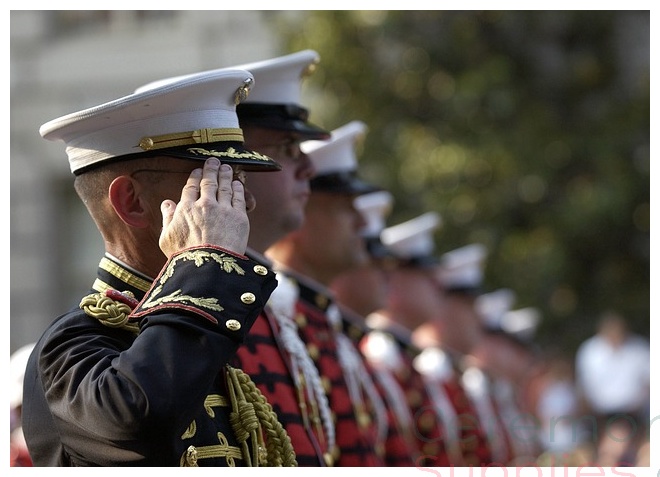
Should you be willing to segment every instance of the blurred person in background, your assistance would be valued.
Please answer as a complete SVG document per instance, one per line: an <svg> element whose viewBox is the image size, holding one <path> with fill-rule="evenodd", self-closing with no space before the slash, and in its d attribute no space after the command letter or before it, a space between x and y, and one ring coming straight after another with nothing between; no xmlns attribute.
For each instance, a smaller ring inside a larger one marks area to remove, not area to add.
<svg viewBox="0 0 660 477"><path fill-rule="evenodd" d="M510 465L521 466L534 465L542 451L541 427L537 420L530 397L530 388L536 383L540 369L538 346L534 341L535 332L540 322L540 313L534 306L512 310L505 307L493 306L490 299L500 293L511 292L507 289L501 289L493 292L481 295L477 298L476 306L481 317L488 318L483 321L484 334L471 353L473 359L490 374L492 391L497 412L501 417L513 455ZM515 299L512 295L508 305L512 305Z"/></svg>
<svg viewBox="0 0 660 477"><path fill-rule="evenodd" d="M575 466L589 465L592 451L589 445L583 442L580 425L579 406L576 385L573 359L559 350L554 352L545 352L542 359L544 363L537 392L537 397L535 401L535 413L540 422L543 447L543 453L539 458L539 465L556 466L562 465Z"/></svg>
<svg viewBox="0 0 660 477"><path fill-rule="evenodd" d="M9 389L10 397L10 466L15 467L31 467L32 463L23 432L22 421L23 387L25 372L28 359L34 347L34 342L23 346L11 354L9 371L10 373L10 385Z"/></svg>
<svg viewBox="0 0 660 477"><path fill-rule="evenodd" d="M648 340L630 331L623 315L615 310L606 310L601 315L595 334L580 345L575 355L575 367L581 415L590 418L591 428L587 429L595 445L595 463L604 466L633 465L638 459L637 454L648 433L650 416L650 349Z"/></svg>
<svg viewBox="0 0 660 477"><path fill-rule="evenodd" d="M377 191L355 198L355 205L365 218L367 224L363 231L370 257L367 263L350 269L337 276L331 285L346 321L349 325L348 332L374 370L376 381L394 414L394 419L417 466L462 466L465 462L458 446L457 439L447 440L450 435L434 411L433 398L428 394L422 375L413 367L413 359L419 352L410 339L410 332L403 327L370 328L367 324L371 317L386 311L389 289L388 276L396 265L396 259L380 238L387 218L393 206L393 196L386 191ZM433 214L431 228L435 227L438 219Z"/></svg>
<svg viewBox="0 0 660 477"><path fill-rule="evenodd" d="M460 386L475 412L476 419L488 442L491 455L491 465L512 465L515 454L496 401L493 385L493 375L473 354L483 338L484 331L476 304L477 299L482 292L484 273L488 250L480 243L471 243L443 253L434 271L442 306L438 307L432 320L424 323L417 328L414 333L420 343L442 349L449 355L457 371Z"/></svg>
<svg viewBox="0 0 660 477"><path fill-rule="evenodd" d="M367 128L361 121L352 121L332 131L331 138L325 141L306 141L301 144L301 150L310 157L315 168L315 174L311 181L311 194L307 203L303 226L277 241L267 251L283 281L293 285L297 299L293 313L301 336L320 373L336 423L337 452L335 456L336 466L413 466L413 456L405 452L405 447L387 446L389 439L396 439L398 430L391 426L386 405L376 386L368 365L344 330L341 313L329 287L335 277L346 270L366 263L369 259L361 230L367 223L354 204L356 197L379 190L358 176L357 155Z"/></svg>
<svg viewBox="0 0 660 477"><path fill-rule="evenodd" d="M394 338L403 351L403 366L395 370L400 380L407 381L406 390L411 393L410 403L414 416L418 439L422 442L422 454L428 459L429 465L441 465L442 459L448 459L449 465L464 466L488 465L494 462L491 443L487 440L486 427L463 386L456 353L439 341L436 319L444 313L444 289L439 277L438 268L441 261L435 254L435 243L433 235L441 224L441 217L436 212L426 212L407 221L388 227L381 232L381 239L391 255L388 271L388 294L385 306L367 317L367 325ZM364 345L367 352L378 345L370 339Z"/></svg>
<svg viewBox="0 0 660 477"><path fill-rule="evenodd" d="M301 141L329 139L331 133L309 121L310 109L302 103L302 93L305 81L314 73L320 62L320 57L315 50L302 50L289 54L241 66L255 76L254 93L236 108L247 146L272 157L283 167L277 174L251 174L250 185L258 205L250 216L251 230L246 254L270 268L274 265L265 255L266 250L278 240L301 227L304 222L305 208L310 192L310 181L315 171L312 161L300 148ZM292 440L299 466L335 466L337 449L335 424L319 371L298 332L298 326L291 311L295 304L295 291L287 279L278 273L278 286L246 339L246 345L237 354L234 364L249 373L252 379L274 407Z"/></svg>

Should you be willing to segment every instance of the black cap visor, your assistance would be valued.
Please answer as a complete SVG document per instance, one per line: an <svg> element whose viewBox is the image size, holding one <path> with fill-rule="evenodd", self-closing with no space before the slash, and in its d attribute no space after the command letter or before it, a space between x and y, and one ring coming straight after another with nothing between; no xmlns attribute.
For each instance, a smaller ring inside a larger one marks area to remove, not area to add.
<svg viewBox="0 0 660 477"><path fill-rule="evenodd" d="M244 103L239 103L236 110L241 128L248 125L272 129L296 132L306 140L320 140L329 139L331 135L330 132L311 123L308 120L309 113L307 109L293 104Z"/></svg>
<svg viewBox="0 0 660 477"><path fill-rule="evenodd" d="M92 164L86 167L78 169L74 174L78 175L96 168L112 163L143 158L163 156L191 160L204 161L211 157L217 157L222 163L231 165L236 170L263 172L281 170L281 165L268 156L245 148L242 142L225 141L210 143L201 143L197 145L189 145L158 149L119 156Z"/></svg>
<svg viewBox="0 0 660 477"><path fill-rule="evenodd" d="M315 177L310 181L310 187L312 191L336 193L357 195L361 195L378 191L382 189L366 182L357 177L355 171L349 172L342 172L323 175Z"/></svg>

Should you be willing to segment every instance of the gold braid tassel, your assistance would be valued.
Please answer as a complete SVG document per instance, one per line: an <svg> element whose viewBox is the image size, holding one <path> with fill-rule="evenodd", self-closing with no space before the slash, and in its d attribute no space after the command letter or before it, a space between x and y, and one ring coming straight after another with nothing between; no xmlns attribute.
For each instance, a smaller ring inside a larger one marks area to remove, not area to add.
<svg viewBox="0 0 660 477"><path fill-rule="evenodd" d="M242 447L245 460L249 466L294 467L298 465L295 454L290 438L281 424L271 406L247 374L239 369L227 366L227 380L232 410L229 418L239 443ZM249 437L252 442L252 449L246 444ZM265 446L263 430L266 435Z"/></svg>
<svg viewBox="0 0 660 477"><path fill-rule="evenodd" d="M108 296L104 293L96 293L85 296L81 301L79 307L89 316L95 318L100 321L103 325L113 328L122 328L137 334L139 331L139 327L137 323L129 323L128 318L133 309L129 304L114 299ZM127 294L131 292L123 292Z"/></svg>

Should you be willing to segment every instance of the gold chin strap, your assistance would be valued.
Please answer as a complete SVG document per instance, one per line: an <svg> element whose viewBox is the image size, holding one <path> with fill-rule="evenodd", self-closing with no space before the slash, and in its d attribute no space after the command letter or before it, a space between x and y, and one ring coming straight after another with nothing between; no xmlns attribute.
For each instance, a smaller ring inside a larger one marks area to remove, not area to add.
<svg viewBox="0 0 660 477"><path fill-rule="evenodd" d="M281 424L271 406L245 372L227 365L227 384L232 410L230 417L230 422L238 440L247 466L293 467L297 465L296 457L290 438Z"/></svg>

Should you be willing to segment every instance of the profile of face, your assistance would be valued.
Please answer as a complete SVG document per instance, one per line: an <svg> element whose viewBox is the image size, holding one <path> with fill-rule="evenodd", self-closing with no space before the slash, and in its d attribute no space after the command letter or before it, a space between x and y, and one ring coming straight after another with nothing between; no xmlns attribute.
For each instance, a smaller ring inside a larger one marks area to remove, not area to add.
<svg viewBox="0 0 660 477"><path fill-rule="evenodd" d="M432 323L443 308L442 295L438 284L433 278L432 274L422 269L414 267L400 267L388 273L389 285L388 306L392 309L393 315L399 323L412 330L426 323Z"/></svg>
<svg viewBox="0 0 660 477"><path fill-rule="evenodd" d="M474 346L479 342L483 335L481 323L474 304L474 298L468 295L461 293L450 292L445 294L443 312L439 317L443 324L444 334L444 339L449 347L463 353L470 353Z"/></svg>
<svg viewBox="0 0 660 477"><path fill-rule="evenodd" d="M339 275L331 284L331 288L339 301L354 311L365 317L369 314L375 311L386 307L388 294L388 282L387 273L375 260L370 260L367 264L353 268Z"/></svg>
<svg viewBox="0 0 660 477"><path fill-rule="evenodd" d="M316 279L327 279L326 284L344 271L368 263L369 258L364 239L361 232L366 223L364 218L355 207L353 195L315 191L311 195L306 208L304 223L302 228L293 232L289 237L293 244L294 250L302 256L309 266L323 275Z"/></svg>
<svg viewBox="0 0 660 477"><path fill-rule="evenodd" d="M310 193L309 182L314 173L314 168L308 156L302 153L299 146L301 138L297 134L287 131L248 126L243 128L246 145L249 149L268 155L281 165L282 169L276 172L250 172L246 183L256 201L256 207L250 214L251 233L249 245L255 249L262 252L272 244L288 233L301 227L305 217L305 209Z"/></svg>

